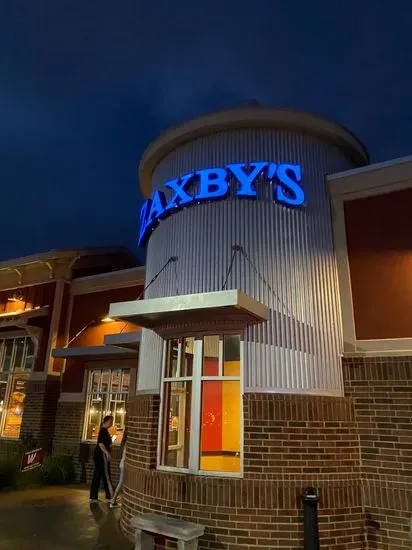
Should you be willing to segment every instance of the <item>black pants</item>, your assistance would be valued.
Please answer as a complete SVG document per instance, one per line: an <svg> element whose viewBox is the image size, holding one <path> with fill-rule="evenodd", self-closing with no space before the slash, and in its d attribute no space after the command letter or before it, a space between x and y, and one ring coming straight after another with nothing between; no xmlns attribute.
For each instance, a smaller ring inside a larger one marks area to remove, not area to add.
<svg viewBox="0 0 412 550"><path fill-rule="evenodd" d="M98 493L100 485L102 479L105 492L106 499L112 499L113 495L113 490L111 478L111 472L110 463L105 455L101 457L94 457L94 469L90 492L90 499L95 500L98 498Z"/></svg>

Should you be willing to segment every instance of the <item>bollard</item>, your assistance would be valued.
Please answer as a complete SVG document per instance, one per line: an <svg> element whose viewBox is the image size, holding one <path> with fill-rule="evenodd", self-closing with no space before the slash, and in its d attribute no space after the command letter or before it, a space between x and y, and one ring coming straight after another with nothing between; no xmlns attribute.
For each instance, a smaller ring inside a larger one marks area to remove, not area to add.
<svg viewBox="0 0 412 550"><path fill-rule="evenodd" d="M318 520L318 507L319 497L314 487L306 487L302 492L301 496L303 504L304 526L304 550L320 550Z"/></svg>

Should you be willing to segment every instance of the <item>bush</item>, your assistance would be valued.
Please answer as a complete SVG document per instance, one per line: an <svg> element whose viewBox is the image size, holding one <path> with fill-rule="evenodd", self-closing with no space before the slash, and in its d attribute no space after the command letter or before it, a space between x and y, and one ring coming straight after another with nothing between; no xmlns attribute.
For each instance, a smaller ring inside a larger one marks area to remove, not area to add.
<svg viewBox="0 0 412 550"><path fill-rule="evenodd" d="M0 490L7 489L17 489L19 485L20 471L20 465L18 459L15 457L0 460Z"/></svg>
<svg viewBox="0 0 412 550"><path fill-rule="evenodd" d="M43 464L40 470L41 478L42 482L47 485L66 485L72 483L75 478L75 471L72 456L64 455L47 455L44 459Z"/></svg>

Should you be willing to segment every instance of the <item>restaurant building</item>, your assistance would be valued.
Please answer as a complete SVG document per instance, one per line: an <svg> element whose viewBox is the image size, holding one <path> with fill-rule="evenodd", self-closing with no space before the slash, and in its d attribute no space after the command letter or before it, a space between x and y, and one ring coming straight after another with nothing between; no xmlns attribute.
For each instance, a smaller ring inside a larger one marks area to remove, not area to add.
<svg viewBox="0 0 412 550"><path fill-rule="evenodd" d="M408 206L412 193L412 163L410 158L370 167L366 150L350 132L334 123L304 113L259 107L250 107L205 115L165 132L147 148L140 165L140 189L147 199L141 210L139 242L147 247L145 299L111 303L110 316L142 327L136 395L130 396L128 408L129 439L121 528L132 537L131 517L149 511L185 518L206 525L206 534L200 541L200 549L301 548L303 543L302 494L310 487L319 497L320 547L347 549L376 548L397 550L410 547L412 433L411 428L411 350L412 252Z"/></svg>
<svg viewBox="0 0 412 550"><path fill-rule="evenodd" d="M127 421L129 433L121 523L124 533L133 538L132 516L152 511L204 524L207 529L199 544L201 550L299 549L303 546L303 494L309 487L318 496L320 547L347 550L399 550L411 547L412 487L412 320L412 233L409 212L412 196L412 156L371 166L364 146L346 129L310 114L255 106L210 114L168 130L147 148L140 165L140 186L146 200L141 209L138 242L147 249L145 268L124 247L57 251L0 263L0 457L18 453L24 444L34 440L51 453L72 455L79 481L90 481L91 451L103 415L114 414L115 465ZM173 542L159 539L158 548L173 548Z"/></svg>
<svg viewBox="0 0 412 550"><path fill-rule="evenodd" d="M25 447L41 446L45 451L72 455L79 478L87 479L86 472L91 469L90 449L96 440L96 432L103 414L112 411L115 416L113 434L120 443L124 428L127 397L135 383L138 351L139 329L128 323L111 321L108 317L109 306L113 300L136 299L142 291L144 268L137 266L136 258L126 249L120 247L61 251L54 251L0 263L0 458L16 455Z"/></svg>

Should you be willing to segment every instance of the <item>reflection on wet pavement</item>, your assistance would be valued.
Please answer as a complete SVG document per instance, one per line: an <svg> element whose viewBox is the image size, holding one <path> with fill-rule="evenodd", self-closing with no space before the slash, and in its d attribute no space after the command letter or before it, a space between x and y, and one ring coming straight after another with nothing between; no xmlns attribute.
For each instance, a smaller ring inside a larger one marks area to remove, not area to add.
<svg viewBox="0 0 412 550"><path fill-rule="evenodd" d="M90 505L88 501L88 489L69 488L46 488L17 492L0 494L0 550L44 550L49 548L55 550L81 550L85 549L130 550L134 546L124 539L119 529L119 510L110 510L106 504Z"/></svg>

